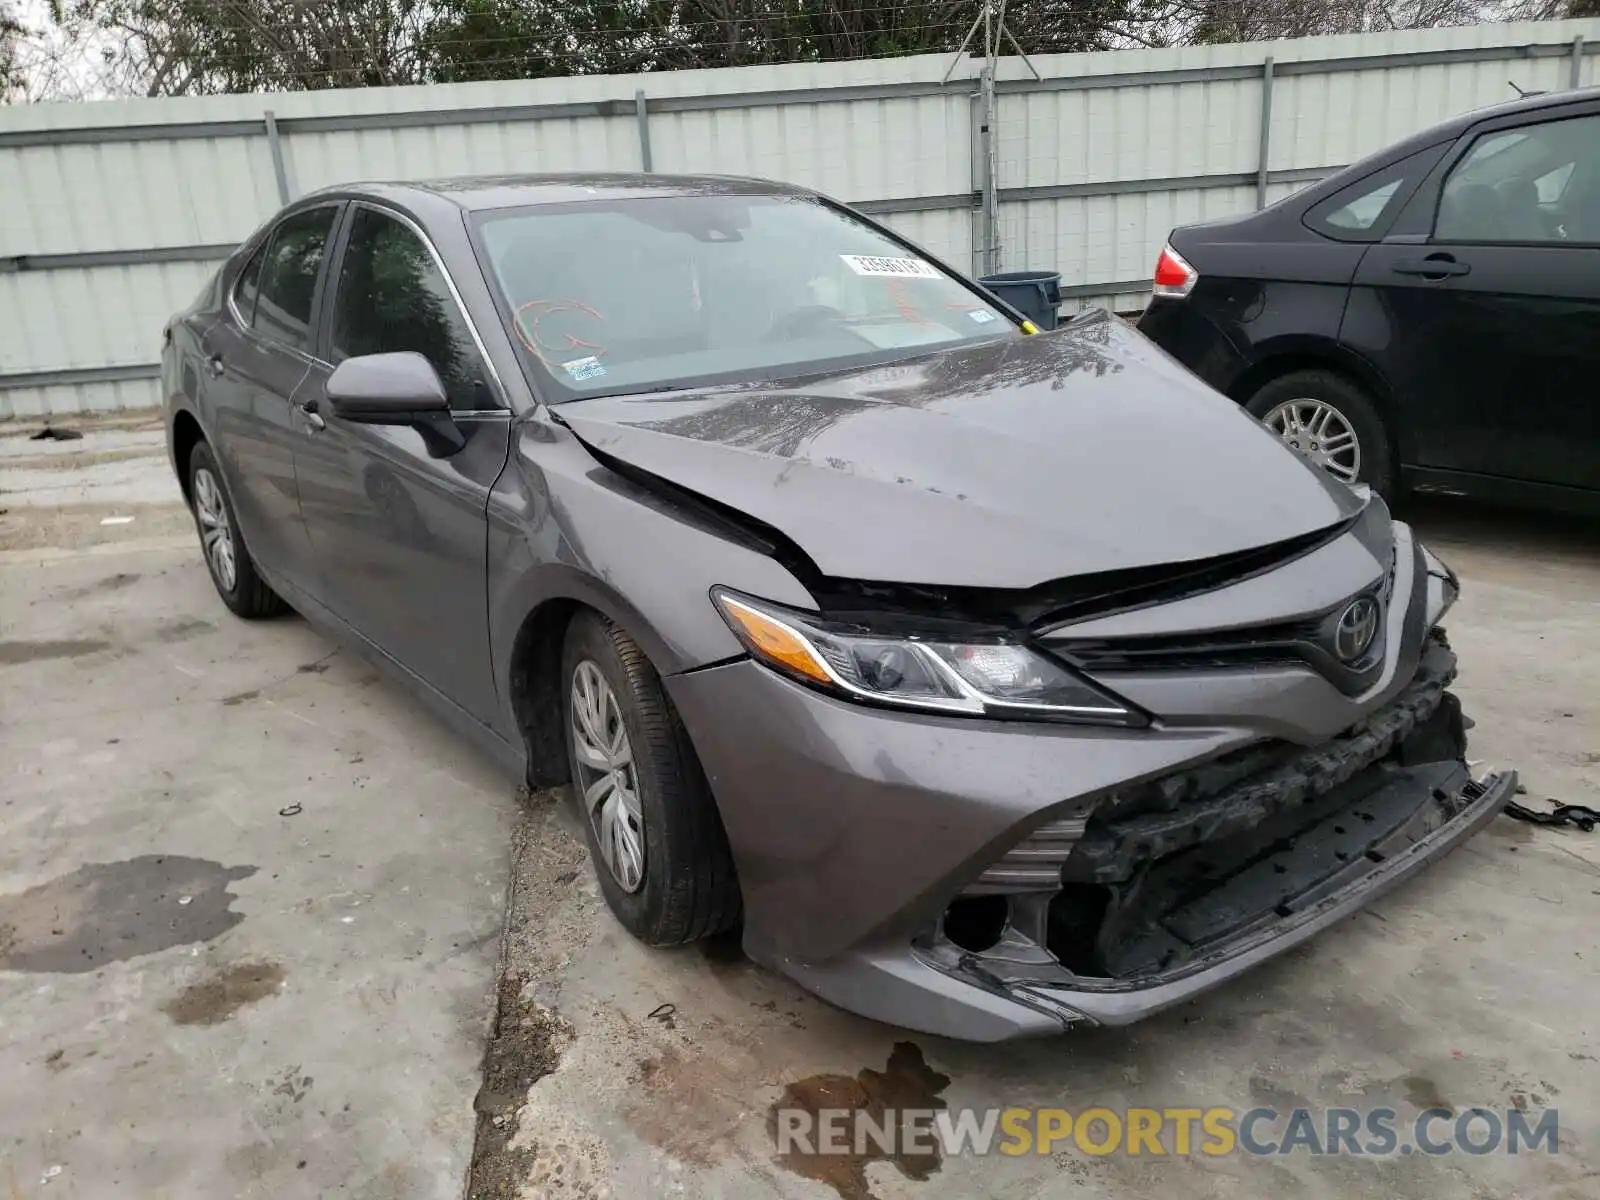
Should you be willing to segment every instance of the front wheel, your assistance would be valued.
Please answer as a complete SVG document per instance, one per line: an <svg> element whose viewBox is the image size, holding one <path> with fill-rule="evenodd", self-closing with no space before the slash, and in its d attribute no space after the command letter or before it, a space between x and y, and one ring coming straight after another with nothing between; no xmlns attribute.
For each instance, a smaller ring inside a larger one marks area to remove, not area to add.
<svg viewBox="0 0 1600 1200"><path fill-rule="evenodd" d="M1376 407L1365 391L1347 378L1327 370L1308 370L1289 373L1264 385L1244 406L1291 447L1332 476L1348 484L1365 483L1386 499L1393 499L1394 474L1389 436Z"/></svg>
<svg viewBox="0 0 1600 1200"><path fill-rule="evenodd" d="M636 937L650 945L672 945L696 940L732 927L740 917L740 896L730 849L713 799L688 736L645 655L626 633L597 614L584 612L574 618L566 634L562 667L566 736L573 792L582 813L586 840L601 889L614 915Z"/></svg>

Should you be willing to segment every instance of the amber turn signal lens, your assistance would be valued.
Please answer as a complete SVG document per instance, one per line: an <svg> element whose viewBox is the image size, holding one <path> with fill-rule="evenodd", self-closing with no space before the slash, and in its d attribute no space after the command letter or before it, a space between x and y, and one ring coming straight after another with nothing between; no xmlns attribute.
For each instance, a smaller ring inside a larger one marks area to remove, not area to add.
<svg viewBox="0 0 1600 1200"><path fill-rule="evenodd" d="M762 658L818 683L829 684L834 682L806 640L786 625L726 595L718 596L720 606L753 653Z"/></svg>

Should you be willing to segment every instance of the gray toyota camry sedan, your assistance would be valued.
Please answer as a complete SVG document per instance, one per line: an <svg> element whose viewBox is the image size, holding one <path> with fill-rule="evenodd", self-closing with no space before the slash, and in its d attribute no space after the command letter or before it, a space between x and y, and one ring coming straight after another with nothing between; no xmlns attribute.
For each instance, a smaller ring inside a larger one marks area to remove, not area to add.
<svg viewBox="0 0 1600 1200"><path fill-rule="evenodd" d="M748 955L846 1008L923 1031L983 1041L1130 1021L1200 993L1312 935L1448 852L1497 814L1516 785L1512 772L1472 777L1443 618L1458 582L1372 494L1331 480L1112 316L1094 312L1046 334L910 242L823 196L744 179L597 175L346 186L304 196L258 231L165 331L163 386L171 454L222 602L247 619L295 609L370 656L532 786L571 785L603 896L624 927L651 944L680 943L737 927Z"/></svg>

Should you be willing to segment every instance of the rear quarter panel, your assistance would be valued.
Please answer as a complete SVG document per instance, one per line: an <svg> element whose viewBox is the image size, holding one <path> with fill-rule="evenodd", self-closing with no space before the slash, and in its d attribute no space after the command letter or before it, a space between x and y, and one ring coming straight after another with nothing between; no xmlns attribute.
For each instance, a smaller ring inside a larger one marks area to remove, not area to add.
<svg viewBox="0 0 1600 1200"><path fill-rule="evenodd" d="M1348 357L1338 349L1338 337L1353 278L1366 246L1323 239L1283 212L1271 212L1269 221L1246 220L1232 226L1208 226L1176 231L1171 242L1201 275L1192 293L1183 301L1158 301L1140 327L1214 387L1242 401L1276 373L1321 360L1334 367ZM1192 313L1181 320L1169 314L1156 315L1156 307L1188 306Z"/></svg>

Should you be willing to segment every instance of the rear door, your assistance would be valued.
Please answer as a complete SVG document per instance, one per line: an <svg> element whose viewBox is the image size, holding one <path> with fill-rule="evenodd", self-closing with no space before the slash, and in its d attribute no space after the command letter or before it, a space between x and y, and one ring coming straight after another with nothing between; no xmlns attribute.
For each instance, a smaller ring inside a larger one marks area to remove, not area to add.
<svg viewBox="0 0 1600 1200"><path fill-rule="evenodd" d="M290 397L308 372L317 293L339 204L325 204L291 212L272 229L234 284L223 314L202 336L206 385L215 440L245 543L256 561L303 587L312 574L309 542L300 511L294 458L299 431Z"/></svg>
<svg viewBox="0 0 1600 1200"><path fill-rule="evenodd" d="M1600 398L1593 383L1600 371L1600 104L1590 102L1490 121L1465 135L1412 199L1383 242L1370 248L1358 270L1341 338L1376 362L1412 415L1408 464L1568 486L1600 487Z"/></svg>
<svg viewBox="0 0 1600 1200"><path fill-rule="evenodd" d="M297 461L301 504L319 567L317 598L377 647L487 725L499 717L489 649L486 564L488 492L505 464L509 447L510 411L441 260L419 226L399 211L354 203L327 288L329 298L319 357L297 394L303 426ZM455 445L430 428L346 422L326 402L325 384L335 366L350 356L402 350L418 351L431 361L449 392L453 428L465 444Z"/></svg>

